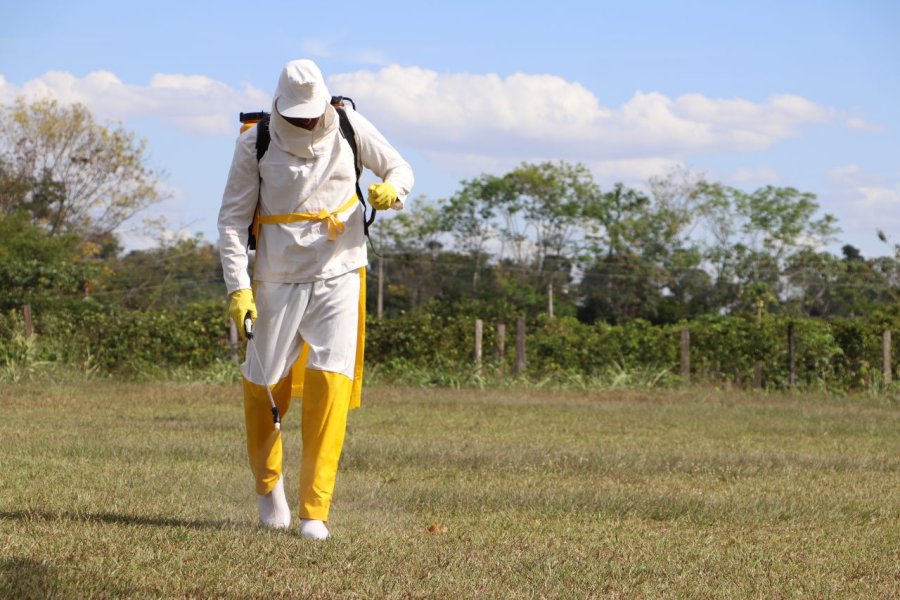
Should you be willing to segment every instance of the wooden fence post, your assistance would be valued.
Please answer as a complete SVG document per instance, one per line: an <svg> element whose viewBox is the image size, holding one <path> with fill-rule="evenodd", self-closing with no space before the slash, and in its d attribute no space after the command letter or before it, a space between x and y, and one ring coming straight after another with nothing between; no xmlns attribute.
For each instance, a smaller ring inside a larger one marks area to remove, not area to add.
<svg viewBox="0 0 900 600"><path fill-rule="evenodd" d="M518 375L523 375L526 369L526 355L525 332L525 320L524 316L520 316L517 321L516 350L517 348L516 373Z"/></svg>
<svg viewBox="0 0 900 600"><path fill-rule="evenodd" d="M762 389L763 385L762 380L762 361L756 361L754 365L753 385L755 389Z"/></svg>
<svg viewBox="0 0 900 600"><path fill-rule="evenodd" d="M26 339L32 337L33 333L33 329L32 310L30 304L25 304L23 308L24 323L25 329L25 335Z"/></svg>
<svg viewBox="0 0 900 600"><path fill-rule="evenodd" d="M506 327L504 323L497 323L497 337L496 356L500 377L503 378L505 371L505 347Z"/></svg>
<svg viewBox="0 0 900 600"><path fill-rule="evenodd" d="M475 343L474 354L476 371L476 375L481 375L482 359L482 349L483 327L483 321L480 319L476 319L475 324Z"/></svg>
<svg viewBox="0 0 900 600"><path fill-rule="evenodd" d="M796 383L795 354L795 331L793 322L788 323L788 357L789 379L789 387L793 388Z"/></svg>
<svg viewBox="0 0 900 600"><path fill-rule="evenodd" d="M883 374L885 383L889 385L892 383L892 363L891 358L892 354L891 347L891 331L885 330L883 333Z"/></svg>
<svg viewBox="0 0 900 600"><path fill-rule="evenodd" d="M683 328L681 331L681 377L685 383L690 383L690 332L688 328Z"/></svg>

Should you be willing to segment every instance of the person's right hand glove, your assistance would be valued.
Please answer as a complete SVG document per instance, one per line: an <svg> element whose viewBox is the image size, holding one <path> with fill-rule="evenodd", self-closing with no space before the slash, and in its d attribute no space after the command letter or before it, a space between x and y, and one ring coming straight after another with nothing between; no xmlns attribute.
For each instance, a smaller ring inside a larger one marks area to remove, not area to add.
<svg viewBox="0 0 900 600"><path fill-rule="evenodd" d="M257 314L257 310L251 289L240 289L230 294L229 315L239 332L241 339L246 339L244 327L244 318L249 313L251 320L255 321Z"/></svg>
<svg viewBox="0 0 900 600"><path fill-rule="evenodd" d="M377 210L385 211L391 208L398 198L398 194L394 185L388 182L371 184L368 189L368 201L371 206Z"/></svg>

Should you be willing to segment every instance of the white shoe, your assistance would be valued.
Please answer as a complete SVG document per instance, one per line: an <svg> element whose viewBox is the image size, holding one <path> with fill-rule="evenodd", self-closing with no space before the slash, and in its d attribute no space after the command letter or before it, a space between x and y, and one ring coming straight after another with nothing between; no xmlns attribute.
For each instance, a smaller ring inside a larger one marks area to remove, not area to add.
<svg viewBox="0 0 900 600"><path fill-rule="evenodd" d="M300 536L316 540L326 540L331 536L324 522L320 520L305 519L301 519L300 526Z"/></svg>
<svg viewBox="0 0 900 600"><path fill-rule="evenodd" d="M284 491L283 474L279 479L272 491L267 494L258 496L259 514L261 523L267 527L277 529L285 529L290 527L291 515Z"/></svg>

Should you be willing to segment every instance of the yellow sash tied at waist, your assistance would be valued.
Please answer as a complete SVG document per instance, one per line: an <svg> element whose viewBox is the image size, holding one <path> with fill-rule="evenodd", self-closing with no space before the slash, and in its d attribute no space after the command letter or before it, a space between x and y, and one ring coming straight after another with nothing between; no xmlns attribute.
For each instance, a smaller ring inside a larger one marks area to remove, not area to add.
<svg viewBox="0 0 900 600"><path fill-rule="evenodd" d="M323 209L315 213L311 212L293 213L278 215L258 215L257 224L284 224L302 221L327 221L328 225L328 240L335 240L338 235L343 233L345 229L345 224L337 219L337 215L352 207L358 200L355 195L335 211Z"/></svg>

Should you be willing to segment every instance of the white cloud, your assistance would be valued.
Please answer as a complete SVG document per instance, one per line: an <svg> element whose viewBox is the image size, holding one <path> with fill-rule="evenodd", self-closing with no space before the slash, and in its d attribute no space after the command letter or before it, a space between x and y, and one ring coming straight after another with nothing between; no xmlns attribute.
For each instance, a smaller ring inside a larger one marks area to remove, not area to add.
<svg viewBox="0 0 900 600"><path fill-rule="evenodd" d="M586 161L634 159L661 156L675 159L694 152L761 150L799 134L804 125L829 122L838 118L836 111L792 95L775 96L762 104L740 99L711 99L695 93L672 99L657 92L638 92L619 108L603 107L594 93L579 84L551 75L514 74L504 78L494 74L440 73L425 68L392 66L376 71L361 71L336 75L329 79L330 89L360 100L360 109L372 117L379 126L411 145L431 151L477 153L492 156L534 155Z"/></svg>
<svg viewBox="0 0 900 600"><path fill-rule="evenodd" d="M758 104L742 99L723 100L707 98L698 94L687 94L678 98L673 107L673 113L692 122L705 123L718 140L735 143L739 146L746 144L748 149L766 147L779 140L795 136L799 125L810 123L821 123L833 120L836 116L835 110L823 108L801 97L789 95L774 96L767 104Z"/></svg>
<svg viewBox="0 0 900 600"><path fill-rule="evenodd" d="M424 68L394 66L334 75L328 79L331 92L353 97L361 109L394 141L467 169L464 165L493 163L507 165L527 160L567 160L618 168L630 163L624 161L679 161L693 153L761 150L799 134L803 126L837 120L837 113L798 96L780 95L761 103L740 99L716 99L690 93L673 99L657 92L637 92L620 107L603 106L594 92L577 83L554 75L517 73L504 77L494 74L442 73ZM240 89L202 75L156 74L147 85L126 83L108 71L95 71L80 79L66 72L51 72L17 87L0 77L0 99L8 100L22 93L25 97L52 96L67 102L83 102L102 119L153 118L202 135L233 135L237 112L269 107L270 95L246 83ZM306 48L327 54L329 45L320 39L305 40ZM368 58L378 63L386 57L373 55Z"/></svg>
<svg viewBox="0 0 900 600"><path fill-rule="evenodd" d="M886 128L869 123L861 118L850 118L846 120L846 125L852 129L874 133L882 133L886 131Z"/></svg>
<svg viewBox="0 0 900 600"><path fill-rule="evenodd" d="M870 215L874 216L881 215L888 213L892 214L896 219L900 220L900 184L893 188L873 187L862 187L858 189L862 196L862 200L858 205L864 207Z"/></svg>
<svg viewBox="0 0 900 600"><path fill-rule="evenodd" d="M356 52L353 59L362 63L374 66L381 67L389 65L393 62L385 52L379 50L367 49Z"/></svg>
<svg viewBox="0 0 900 600"><path fill-rule="evenodd" d="M325 58L335 58L347 62L352 62L375 67L384 67L394 62L385 51L374 49L362 49L349 47L337 38L330 39L316 38L306 38L299 45L301 55L316 59Z"/></svg>
<svg viewBox="0 0 900 600"><path fill-rule="evenodd" d="M880 229L895 238L897 231L900 231L900 182L891 187L884 187L864 186L857 188L851 199L852 204L850 214L845 218L849 229L864 232L874 237L876 230Z"/></svg>
<svg viewBox="0 0 900 600"><path fill-rule="evenodd" d="M854 185L859 179L861 172L860 166L853 164L849 164L832 168L825 173L825 177L828 182L837 186L845 187Z"/></svg>
<svg viewBox="0 0 900 600"><path fill-rule="evenodd" d="M303 55L315 58L321 58L330 57L332 53L331 45L327 41L320 39L307 39L302 42L300 46Z"/></svg>
<svg viewBox="0 0 900 600"><path fill-rule="evenodd" d="M271 104L270 96L248 84L237 90L221 82L200 75L156 74L147 85L127 84L108 71L95 71L80 79L66 72L55 71L16 87L0 77L0 100L8 102L19 96L31 99L50 97L66 103L80 102L89 107L100 120L126 120L134 118L153 118L202 135L234 135L236 116L239 112L267 107Z"/></svg>
<svg viewBox="0 0 900 600"><path fill-rule="evenodd" d="M883 228L887 226L887 221L895 225L900 224L900 183L892 187L863 186L858 188L859 199L854 204L855 209L861 212L861 217L873 223L879 223ZM895 226L890 228L896 231Z"/></svg>
<svg viewBox="0 0 900 600"><path fill-rule="evenodd" d="M442 169L464 178L474 177L484 173L503 173L513 169L522 162L538 162L543 160L539 157L531 157L523 155L517 158L509 156L497 156L468 152L461 149L456 149L449 151L425 151L424 155L434 164L439 165Z"/></svg>
<svg viewBox="0 0 900 600"><path fill-rule="evenodd" d="M864 254L873 256L889 253L889 248L877 240L876 231L880 229L890 234L900 230L900 181L896 177L868 171L855 164L839 165L825 173L825 178L831 188L822 195L822 206L824 211L835 215L850 242L864 250Z"/></svg>
<svg viewBox="0 0 900 600"><path fill-rule="evenodd" d="M376 72L367 71L338 75L329 78L329 87L333 92L351 96L359 101L360 110L371 116L381 127L403 135L416 145L432 151L476 150L492 156L528 153L531 148L512 147L518 141L544 139L553 144L563 140L579 143L589 142L595 120L607 117L608 112L600 108L594 95L580 85L549 75L535 76L519 74L502 79L497 75L448 74L440 75L434 71L413 67L407 68L392 66Z"/></svg>
<svg viewBox="0 0 900 600"><path fill-rule="evenodd" d="M782 181L782 177L778 172L773 169L765 167L752 168L748 167L743 167L736 170L729 178L733 182L738 184L755 185L761 186L768 185L777 185Z"/></svg>
<svg viewBox="0 0 900 600"><path fill-rule="evenodd" d="M662 176L687 167L682 161L673 159L653 157L654 158L619 160L611 160L594 162L588 165L594 175L597 182L604 185L609 185L620 182L633 187L640 187L645 186L651 177Z"/></svg>
<svg viewBox="0 0 900 600"><path fill-rule="evenodd" d="M829 170L825 173L825 177L829 184L842 188L853 188L870 187L889 183L889 179L883 175L876 173L863 170L859 165L853 164L847 164L835 167Z"/></svg>

